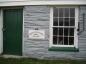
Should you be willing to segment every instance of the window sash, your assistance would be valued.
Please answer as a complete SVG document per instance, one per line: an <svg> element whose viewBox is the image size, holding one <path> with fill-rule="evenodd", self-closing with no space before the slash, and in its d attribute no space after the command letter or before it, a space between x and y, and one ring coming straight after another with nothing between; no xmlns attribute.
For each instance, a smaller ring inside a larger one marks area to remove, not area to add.
<svg viewBox="0 0 86 64"><path fill-rule="evenodd" d="M50 39L50 47L54 46L61 47L59 46L68 47L72 47L70 46L74 47L72 46L78 47L77 44L78 41L75 41L75 39L78 40L77 37L76 33L77 34L76 30L78 25L79 24L76 24L78 21L77 22L78 16L77 17L76 15L78 15L78 8L76 7L72 7L76 9L75 10L75 17L71 17L71 18L75 18L75 25L76 26L53 26L53 7L51 7L50 13L51 11L50 18L51 18L50 21L51 21L50 24L50 36L51 34ZM70 37L74 37L74 45L54 45L53 42L53 29L54 27L61 28L74 28L74 34L75 32L74 36L70 36ZM57 17L55 18L59 18L61 17ZM64 8L66 7L61 7ZM70 8L71 8L71 7L67 7ZM66 18L68 17L63 17ZM62 16L61 18L63 18ZM58 8L58 7L57 6L57 8ZM59 6L59 8L60 8L60 7ZM76 12L77 12L77 13L76 14ZM76 36L76 37L75 38L75 36ZM75 44L75 42L76 42L76 43Z"/></svg>

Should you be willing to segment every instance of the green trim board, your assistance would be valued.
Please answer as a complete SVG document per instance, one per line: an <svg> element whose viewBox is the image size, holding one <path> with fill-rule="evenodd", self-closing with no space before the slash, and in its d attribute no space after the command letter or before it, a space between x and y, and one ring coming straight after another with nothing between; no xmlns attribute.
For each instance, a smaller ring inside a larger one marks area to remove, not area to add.
<svg viewBox="0 0 86 64"><path fill-rule="evenodd" d="M4 9L3 12L3 29L4 27L3 36L3 54L7 54L16 55L22 55L22 31L23 17L23 9L21 8L17 9L19 8L15 9L9 9L11 8L7 9Z"/></svg>
<svg viewBox="0 0 86 64"><path fill-rule="evenodd" d="M78 48L72 47L52 47L47 50L52 51L65 51L70 52L68 51L73 52L78 52L80 50Z"/></svg>

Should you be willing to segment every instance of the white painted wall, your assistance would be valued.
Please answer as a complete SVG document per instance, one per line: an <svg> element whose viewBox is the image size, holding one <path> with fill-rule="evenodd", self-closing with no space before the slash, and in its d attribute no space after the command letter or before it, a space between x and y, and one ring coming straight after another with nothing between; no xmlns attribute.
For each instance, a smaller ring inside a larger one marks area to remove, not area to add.
<svg viewBox="0 0 86 64"><path fill-rule="evenodd" d="M2 12L0 8L0 55L2 53L3 49L3 31L2 33L3 23Z"/></svg>

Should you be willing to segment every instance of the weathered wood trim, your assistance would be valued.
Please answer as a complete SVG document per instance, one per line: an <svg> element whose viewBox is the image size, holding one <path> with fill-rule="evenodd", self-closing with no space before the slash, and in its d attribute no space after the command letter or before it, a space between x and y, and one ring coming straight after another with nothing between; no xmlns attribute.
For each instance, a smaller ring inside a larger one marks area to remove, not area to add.
<svg viewBox="0 0 86 64"><path fill-rule="evenodd" d="M11 2L13 1L5 2L0 2L0 6L18 6L31 5L86 5L86 0L80 0L82 1L75 0L77 1L67 1L69 0L65 1L66 0L62 1L58 0L60 1L20 1L16 2L16 1Z"/></svg>

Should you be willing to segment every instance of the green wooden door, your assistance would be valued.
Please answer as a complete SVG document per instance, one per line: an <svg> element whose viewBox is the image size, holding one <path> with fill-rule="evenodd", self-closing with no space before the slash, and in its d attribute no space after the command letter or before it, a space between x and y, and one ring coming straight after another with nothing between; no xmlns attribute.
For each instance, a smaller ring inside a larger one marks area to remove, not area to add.
<svg viewBox="0 0 86 64"><path fill-rule="evenodd" d="M23 14L22 9L6 9L4 10L3 11L3 21L4 19L3 26L3 44L4 42L3 47L3 53L6 54L17 55L21 55L22 53L22 26L23 22L22 24L23 20Z"/></svg>

